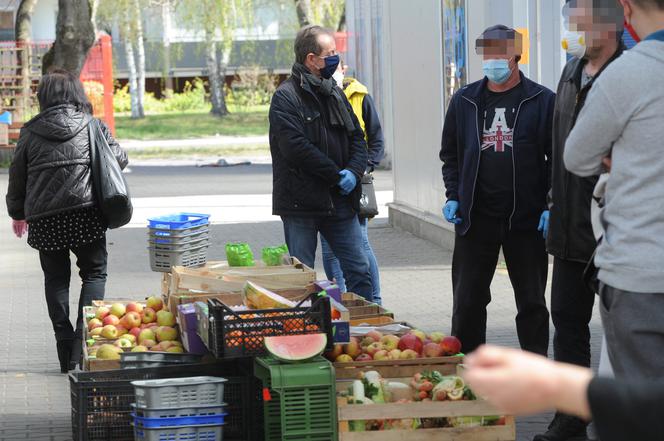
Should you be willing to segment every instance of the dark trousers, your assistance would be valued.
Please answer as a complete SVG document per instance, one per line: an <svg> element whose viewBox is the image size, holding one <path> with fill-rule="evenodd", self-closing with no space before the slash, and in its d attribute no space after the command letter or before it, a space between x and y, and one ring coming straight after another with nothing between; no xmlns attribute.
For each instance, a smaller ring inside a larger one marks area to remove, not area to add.
<svg viewBox="0 0 664 441"><path fill-rule="evenodd" d="M517 332L522 349L544 355L547 355L549 334L549 314L546 306L545 295L548 265L548 259L542 234L534 228L530 231L510 231L506 220L474 215L471 228L465 236L456 235L453 258L452 275L454 301L452 325L452 333L461 340L463 353L470 353L486 341L487 306L491 300L490 286L496 267L501 247L505 258L510 279L514 290L518 313L516 317Z"/></svg>
<svg viewBox="0 0 664 441"><path fill-rule="evenodd" d="M71 250L77 258L77 264L82 282L82 286L79 300L76 327L74 328L69 319L69 292L71 273L70 250L40 251L40 261L44 274L46 299L49 314L57 341L74 339L76 337L81 338L83 324L82 307L91 304L93 300L103 300L107 275L107 259L106 240L103 239L92 243L82 245Z"/></svg>
<svg viewBox="0 0 664 441"><path fill-rule="evenodd" d="M619 379L661 380L664 373L664 357L662 353L664 345L664 293L641 293L624 291L601 283L600 290L600 310L605 333L608 353L615 376Z"/></svg>
<svg viewBox="0 0 664 441"><path fill-rule="evenodd" d="M308 218L304 217L282 216L286 241L290 254L312 268L314 265L319 233L328 243L334 254L339 260L345 278L348 290L372 302L373 294L369 262L364 251L364 244L361 227L357 216L350 207L337 203L337 215L332 217Z"/></svg>
<svg viewBox="0 0 664 441"><path fill-rule="evenodd" d="M556 258L555 257L553 270L551 296L551 314L555 330L553 345L554 349L554 357L556 361L574 364L590 368L591 355L590 346L590 333L589 324L591 320L595 297L595 294L584 281L584 272L587 264Z"/></svg>

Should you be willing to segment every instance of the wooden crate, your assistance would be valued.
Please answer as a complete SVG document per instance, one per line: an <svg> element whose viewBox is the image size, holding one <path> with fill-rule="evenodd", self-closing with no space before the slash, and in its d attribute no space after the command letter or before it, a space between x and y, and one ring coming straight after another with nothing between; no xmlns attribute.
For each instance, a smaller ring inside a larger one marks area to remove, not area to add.
<svg viewBox="0 0 664 441"><path fill-rule="evenodd" d="M350 316L350 322L352 326L357 326L361 324L378 325L390 323L394 321L394 314L381 306L370 302L358 295L353 293L344 293L342 296L342 304L348 309Z"/></svg>
<svg viewBox="0 0 664 441"><path fill-rule="evenodd" d="M351 326L360 326L364 324L374 326L380 326L396 322L392 317L388 316L376 316L374 317L370 317L357 319L353 319L349 320Z"/></svg>
<svg viewBox="0 0 664 441"><path fill-rule="evenodd" d="M383 378L409 378L419 372L426 370L436 370L440 372L444 375L453 375L457 373L457 368L463 361L463 357L437 357L433 358L423 358L404 360L392 360L342 363L334 363L337 380L346 381L358 379L359 373L369 371L378 371Z"/></svg>

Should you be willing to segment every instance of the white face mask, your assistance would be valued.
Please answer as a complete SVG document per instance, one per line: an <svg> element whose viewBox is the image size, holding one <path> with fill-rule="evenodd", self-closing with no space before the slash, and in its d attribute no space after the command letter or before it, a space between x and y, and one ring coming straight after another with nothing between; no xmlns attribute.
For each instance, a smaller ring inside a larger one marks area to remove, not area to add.
<svg viewBox="0 0 664 441"><path fill-rule="evenodd" d="M566 30L562 39L562 46L565 51L570 55L574 57L581 58L585 56L587 51L586 40L586 34L583 32L577 32Z"/></svg>
<svg viewBox="0 0 664 441"><path fill-rule="evenodd" d="M341 70L337 70L333 75L332 77L335 81L339 87L343 89L343 82L345 77L343 72Z"/></svg>

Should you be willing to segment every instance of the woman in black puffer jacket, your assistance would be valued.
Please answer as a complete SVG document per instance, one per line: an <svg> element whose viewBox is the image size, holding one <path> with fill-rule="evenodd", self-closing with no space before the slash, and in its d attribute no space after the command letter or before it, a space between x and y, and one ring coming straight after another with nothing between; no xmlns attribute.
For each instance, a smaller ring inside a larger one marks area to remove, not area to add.
<svg viewBox="0 0 664 441"><path fill-rule="evenodd" d="M13 221L14 232L19 238L28 232L28 244L39 251L41 265L44 273L46 300L55 335L61 371L66 372L75 367L80 358L83 332L82 307L104 297L107 264L106 227L96 203L92 187L88 125L92 119L92 107L85 94L83 86L79 79L69 72L58 70L43 76L38 88L38 98L41 112L26 124L21 132L10 169L8 193L6 199L9 214ZM70 250L76 257L82 284L75 328L69 321ZM124 169L128 162L127 155L113 138L105 124L100 124L120 166Z"/></svg>

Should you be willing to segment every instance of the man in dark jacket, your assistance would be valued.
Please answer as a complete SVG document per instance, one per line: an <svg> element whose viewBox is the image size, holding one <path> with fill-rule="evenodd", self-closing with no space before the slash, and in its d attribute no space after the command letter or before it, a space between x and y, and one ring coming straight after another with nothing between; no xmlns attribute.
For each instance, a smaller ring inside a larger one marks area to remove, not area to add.
<svg viewBox="0 0 664 441"><path fill-rule="evenodd" d="M579 177L567 171L563 162L564 145L594 82L608 65L622 54L623 48L621 41L623 16L622 7L615 0L571 0L564 6L563 13L569 28L563 39L563 46L573 58L567 63L559 82L554 113L552 164L552 187L549 200L550 224L547 239L547 251L554 256L551 297L551 313L555 330L553 345L555 360L590 367L590 334L589 323L592 317L595 294L585 281L584 272L597 246L591 223L591 206L592 196L598 177ZM563 441L586 434L586 422L578 418L558 413L546 433L535 437L533 441Z"/></svg>
<svg viewBox="0 0 664 441"><path fill-rule="evenodd" d="M343 92L332 77L339 63L333 32L317 26L308 26L299 31L295 43L296 60L291 77L278 88L272 100L269 114L270 128L270 145L273 164L273 213L282 217L286 241L291 254L313 268L319 232L327 241L340 262L349 290L370 299L372 290L368 261L362 247L362 234L358 217L361 190L360 181L367 167L367 149L362 128Z"/></svg>
<svg viewBox="0 0 664 441"><path fill-rule="evenodd" d="M454 299L452 333L460 338L465 352L470 352L486 341L486 308L491 299L490 286L502 246L511 282L514 288L518 312L516 322L520 344L523 349L546 355L548 348L548 314L544 295L546 286L548 263L543 235L537 229L546 230L548 213L545 199L549 189L549 160L551 149L551 125L555 95L550 90L527 79L518 68L521 51L521 35L502 24L487 29L477 41L477 51L483 55L484 79L463 88L454 95L447 110L440 155L447 199L443 212L446 219L457 226L452 268Z"/></svg>

